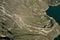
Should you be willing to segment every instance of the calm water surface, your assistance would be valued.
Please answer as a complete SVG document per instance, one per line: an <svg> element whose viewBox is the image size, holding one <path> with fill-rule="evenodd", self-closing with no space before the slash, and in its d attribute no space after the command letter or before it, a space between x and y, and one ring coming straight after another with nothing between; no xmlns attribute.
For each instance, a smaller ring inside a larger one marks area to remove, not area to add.
<svg viewBox="0 0 60 40"><path fill-rule="evenodd" d="M60 40L60 35L59 35L55 38L53 39L55 40Z"/></svg>
<svg viewBox="0 0 60 40"><path fill-rule="evenodd" d="M49 9L45 12L47 12L47 16L48 14L49 16L54 18L59 25L60 25L60 5L58 6L49 6ZM55 40L60 40L60 35L59 35L55 38L53 39Z"/></svg>
<svg viewBox="0 0 60 40"><path fill-rule="evenodd" d="M46 12L48 13L46 14L54 18L59 25L60 25L60 5L58 6L49 6L49 8Z"/></svg>

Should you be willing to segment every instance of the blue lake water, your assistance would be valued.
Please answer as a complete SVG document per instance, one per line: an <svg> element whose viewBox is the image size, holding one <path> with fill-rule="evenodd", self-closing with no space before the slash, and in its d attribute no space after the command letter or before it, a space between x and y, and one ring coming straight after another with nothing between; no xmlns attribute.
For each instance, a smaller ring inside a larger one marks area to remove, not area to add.
<svg viewBox="0 0 60 40"><path fill-rule="evenodd" d="M60 35L59 35L55 38L53 39L55 40L60 40Z"/></svg>
<svg viewBox="0 0 60 40"><path fill-rule="evenodd" d="M58 6L49 6L49 9L46 11L48 16L53 17L58 24L60 25L60 5ZM59 35L55 38L53 39L55 40L60 40L60 35Z"/></svg>
<svg viewBox="0 0 60 40"><path fill-rule="evenodd" d="M54 18L59 25L60 25L60 5L58 6L49 6L49 8L46 12L48 13L46 14Z"/></svg>

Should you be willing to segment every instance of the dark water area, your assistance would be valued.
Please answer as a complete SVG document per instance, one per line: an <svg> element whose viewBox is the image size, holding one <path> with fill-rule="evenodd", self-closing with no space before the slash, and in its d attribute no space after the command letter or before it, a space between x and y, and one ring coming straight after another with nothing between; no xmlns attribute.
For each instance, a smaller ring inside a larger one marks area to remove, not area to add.
<svg viewBox="0 0 60 40"><path fill-rule="evenodd" d="M49 9L46 11L48 16L53 17L58 24L60 25L60 5L56 6L49 6Z"/></svg>
<svg viewBox="0 0 60 40"><path fill-rule="evenodd" d="M53 39L55 40L60 40L60 35L59 35L55 38Z"/></svg>

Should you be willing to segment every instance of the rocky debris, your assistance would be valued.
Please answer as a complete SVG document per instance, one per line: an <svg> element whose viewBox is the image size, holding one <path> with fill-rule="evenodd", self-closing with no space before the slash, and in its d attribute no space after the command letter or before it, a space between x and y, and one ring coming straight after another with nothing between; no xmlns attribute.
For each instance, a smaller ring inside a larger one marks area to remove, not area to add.
<svg viewBox="0 0 60 40"><path fill-rule="evenodd" d="M55 20L47 15L46 15L46 11L49 8L49 4L51 4L50 2L51 2L51 1L48 0L45 0L43 1L43 0L4 0L2 1L2 0L0 0L1 4L0 4L0 35L1 37L0 38L4 39L4 37L6 38L7 37L8 37L7 40L9 39L9 40L12 40L13 39L13 40L51 40L48 38L51 37L51 36L48 37L47 35L49 35L49 33L51 33L52 31L55 33L55 31L53 31L55 27L57 27ZM56 2L56 1L52 1L52 5L56 5L53 2ZM52 33L53 34L53 33ZM53 37L53 36L52 36ZM51 38L52 39L52 38Z"/></svg>
<svg viewBox="0 0 60 40"><path fill-rule="evenodd" d="M48 2L48 5L52 6L56 6L60 5L60 0L42 0L45 1L47 4Z"/></svg>

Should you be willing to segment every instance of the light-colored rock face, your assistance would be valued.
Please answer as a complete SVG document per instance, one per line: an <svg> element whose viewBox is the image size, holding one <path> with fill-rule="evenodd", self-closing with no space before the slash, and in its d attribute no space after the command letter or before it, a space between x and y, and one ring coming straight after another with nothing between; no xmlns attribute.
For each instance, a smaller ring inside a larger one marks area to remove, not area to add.
<svg viewBox="0 0 60 40"><path fill-rule="evenodd" d="M1 37L6 37L7 36L16 40L24 40L25 39L25 40L40 40L41 39L41 40L50 40L47 37L45 37L46 36L52 31L53 31L53 29L57 26L55 20L47 15L46 15L46 11L49 7L50 3L51 5L55 5L55 1L57 3L59 2L59 0L56 1L56 0L52 0L52 4L50 0L0 0L1 4L0 4L0 35ZM44 35L44 37L42 36L41 35ZM40 35L39 37L38 35ZM37 38L35 36L37 36ZM25 35L28 35L28 36ZM17 37L18 36L18 37ZM22 37L21 36L22 36ZM28 37L29 36L29 37ZM33 36L33 37L32 37ZM52 38L51 39L52 39Z"/></svg>
<svg viewBox="0 0 60 40"><path fill-rule="evenodd" d="M35 30L39 33L39 30L41 31L41 30L45 28L46 29L46 28L50 28L53 27L54 25L53 23L51 23L52 22L52 19L46 15L46 12L45 12L48 9L48 4L43 1L39 1L39 0L20 0L21 3L20 4L18 8L16 8L17 9L18 13L15 13L16 15L15 15L15 18L16 16L21 17L19 19L21 19L20 21L22 20L24 22L22 22L23 23L23 25L26 25L24 27L27 26L26 29L28 29L28 31L32 31L33 32L34 31L35 32ZM18 21L18 19L16 19L17 23L20 25L19 21ZM29 27L29 26L31 26ZM43 28L41 29L41 28ZM29 29L31 29L29 30ZM20 9L19 9L20 8ZM28 26L27 26L28 25ZM24 28L25 29L25 28ZM36 30L37 29L37 30ZM48 31L49 31L49 30Z"/></svg>

